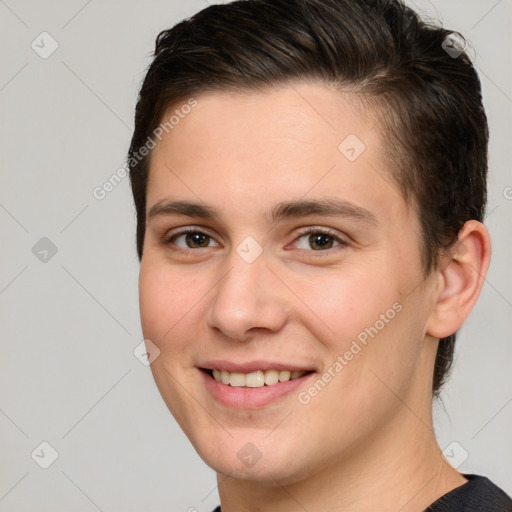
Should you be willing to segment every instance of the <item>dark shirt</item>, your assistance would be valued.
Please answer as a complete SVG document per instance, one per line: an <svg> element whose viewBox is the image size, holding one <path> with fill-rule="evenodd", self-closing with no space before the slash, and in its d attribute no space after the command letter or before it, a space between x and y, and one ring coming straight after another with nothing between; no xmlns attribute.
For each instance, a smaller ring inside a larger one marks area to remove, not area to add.
<svg viewBox="0 0 512 512"><path fill-rule="evenodd" d="M494 484L487 478L482 476L471 474L462 475L469 480L467 482L444 495L427 508L424 512L512 512L512 500L506 493Z"/></svg>
<svg viewBox="0 0 512 512"><path fill-rule="evenodd" d="M424 512L512 512L512 500L506 493L494 484L487 478L482 476L471 474L463 474L468 481L444 495L429 506ZM222 512L219 505L213 512Z"/></svg>

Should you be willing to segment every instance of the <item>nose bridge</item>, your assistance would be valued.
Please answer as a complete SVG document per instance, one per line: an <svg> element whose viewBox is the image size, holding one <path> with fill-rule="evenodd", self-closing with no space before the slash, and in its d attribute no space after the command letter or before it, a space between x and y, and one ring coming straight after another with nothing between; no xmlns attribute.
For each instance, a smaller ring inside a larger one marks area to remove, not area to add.
<svg viewBox="0 0 512 512"><path fill-rule="evenodd" d="M228 270L215 288L208 315L208 322L210 327L218 329L231 338L244 341L251 329L260 328L276 331L280 329L286 320L285 306L276 286L272 272L267 267L267 261L262 251L255 253L256 247L251 246L252 241L244 241L230 255L226 263Z"/></svg>

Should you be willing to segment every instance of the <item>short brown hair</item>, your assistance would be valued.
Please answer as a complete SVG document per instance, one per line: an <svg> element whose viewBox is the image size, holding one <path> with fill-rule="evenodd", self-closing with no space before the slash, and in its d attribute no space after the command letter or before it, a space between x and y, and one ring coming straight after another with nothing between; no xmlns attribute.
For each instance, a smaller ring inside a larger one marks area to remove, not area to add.
<svg viewBox="0 0 512 512"><path fill-rule="evenodd" d="M388 156L394 163L392 177L407 201L417 209L421 228L421 253L425 276L437 266L439 252L453 245L464 223L471 219L482 221L485 213L486 193L488 126L482 102L480 80L465 51L446 47L452 32L422 21L415 12L398 0L241 0L222 5L213 5L158 35L153 59L141 87L135 112L135 126L128 157L129 172L137 216L137 253L142 259L146 216L146 195L150 155L134 158L162 120L163 113L171 106L193 95L214 90L256 91L277 85L303 80L320 81L356 94L385 112L381 117ZM433 395L437 396L452 364L455 339L455 333L439 341L433 377Z"/></svg>

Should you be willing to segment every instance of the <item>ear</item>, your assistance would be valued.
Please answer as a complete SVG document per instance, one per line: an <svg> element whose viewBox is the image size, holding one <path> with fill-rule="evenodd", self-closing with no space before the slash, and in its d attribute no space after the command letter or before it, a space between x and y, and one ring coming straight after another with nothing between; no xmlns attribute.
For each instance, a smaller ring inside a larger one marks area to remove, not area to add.
<svg viewBox="0 0 512 512"><path fill-rule="evenodd" d="M435 303L427 324L427 334L439 339L444 338L454 333L458 330L469 315L481 292L491 257L491 247L489 233L483 224L475 220L470 220L464 224L459 233L457 242L451 248L449 254L445 256L442 265L442 269L438 271L438 283Z"/></svg>

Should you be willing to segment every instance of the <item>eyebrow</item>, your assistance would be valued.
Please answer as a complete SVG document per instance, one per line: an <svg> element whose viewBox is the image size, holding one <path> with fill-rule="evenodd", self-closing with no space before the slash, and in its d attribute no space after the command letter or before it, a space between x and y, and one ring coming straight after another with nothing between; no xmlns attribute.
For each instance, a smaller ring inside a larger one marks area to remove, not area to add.
<svg viewBox="0 0 512 512"><path fill-rule="evenodd" d="M367 209L344 200L325 198L326 199L306 200L288 201L277 204L271 211L267 220L272 225L284 219L307 217L313 215L349 218L363 224L377 225L378 221L374 214ZM165 216L180 215L220 221L220 216L214 208L203 204L184 200L177 201L160 201L151 207L147 216L148 221L157 216Z"/></svg>

